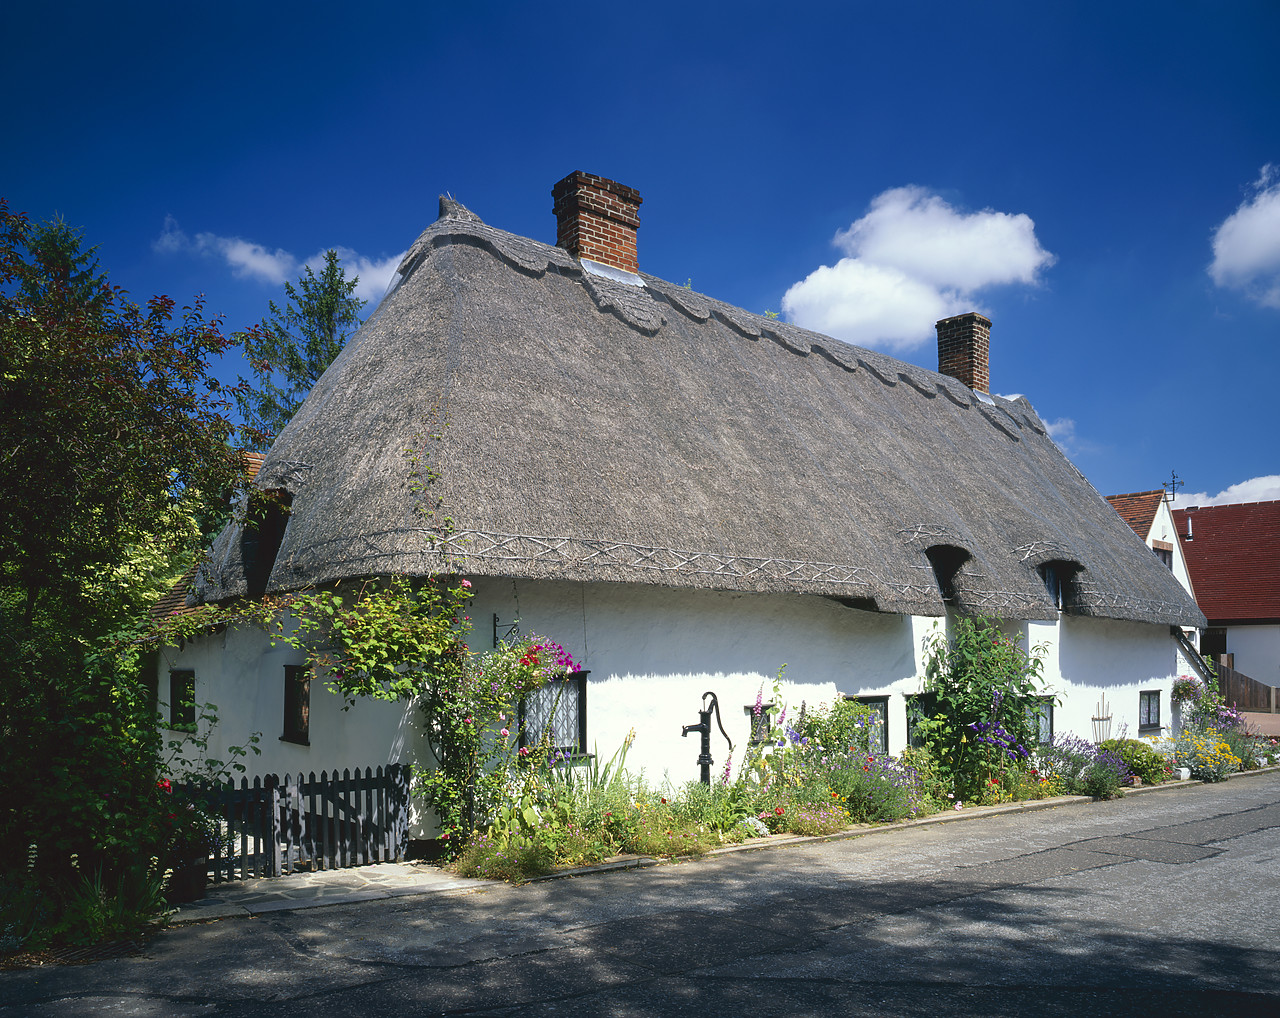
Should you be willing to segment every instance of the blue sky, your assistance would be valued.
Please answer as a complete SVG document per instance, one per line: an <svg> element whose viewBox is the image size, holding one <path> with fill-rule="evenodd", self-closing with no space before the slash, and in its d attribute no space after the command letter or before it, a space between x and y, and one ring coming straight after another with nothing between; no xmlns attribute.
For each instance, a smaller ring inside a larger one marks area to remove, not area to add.
<svg viewBox="0 0 1280 1018"><path fill-rule="evenodd" d="M1276 378L1280 376L1280 4L1256 2L794 4L654 2L643 5L445 4L27 4L5 14L9 43L0 73L7 105L0 189L13 208L39 220L60 214L99 246L103 266L139 300L165 292L182 302L201 292L234 330L258 321L303 263L336 246L375 295L447 190L495 227L554 243L550 187L575 168L626 182L641 192L640 268L755 311L780 310L799 323L936 368L933 317L976 308L992 317L992 391L1027 395L1080 469L1103 494L1157 488L1175 469L1197 501L1280 498Z"/></svg>

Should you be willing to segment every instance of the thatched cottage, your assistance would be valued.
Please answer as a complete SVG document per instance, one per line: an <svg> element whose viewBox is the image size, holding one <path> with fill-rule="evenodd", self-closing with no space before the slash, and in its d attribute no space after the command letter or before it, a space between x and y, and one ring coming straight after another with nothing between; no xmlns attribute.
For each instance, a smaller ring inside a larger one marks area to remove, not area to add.
<svg viewBox="0 0 1280 1018"><path fill-rule="evenodd" d="M1140 700L1167 713L1170 681L1182 669L1176 628L1203 626L1203 616L1170 572L1056 447L1029 401L988 394L989 320L972 313L938 323L941 372L933 372L753 313L640 272L637 255L640 196L631 188L580 171L555 185L556 246L502 232L449 198L406 256L394 287L322 378L265 458L255 483L289 494L291 514L250 534L233 525L219 537L192 597L214 601L369 575L462 573L474 583L475 646L500 637L513 622L562 642L588 670L571 733L608 755L635 728L630 763L679 781L696 777L697 741L680 737L707 689L718 693L739 748L749 732L743 709L786 663L787 698L795 704L858 694L883 705L891 752L907 739L904 697L918 690L922 638L961 612L997 616L1032 645L1046 643L1051 726L1086 734L1103 697L1114 722L1136 732ZM161 668L193 671L198 696L220 704L226 740L258 728L272 745L262 771L376 764L415 753L405 711L375 703L341 714L339 698L313 690L305 740L286 717L286 671L298 661L257 633L232 629L167 651ZM424 461L431 469L427 511L420 483Z"/></svg>

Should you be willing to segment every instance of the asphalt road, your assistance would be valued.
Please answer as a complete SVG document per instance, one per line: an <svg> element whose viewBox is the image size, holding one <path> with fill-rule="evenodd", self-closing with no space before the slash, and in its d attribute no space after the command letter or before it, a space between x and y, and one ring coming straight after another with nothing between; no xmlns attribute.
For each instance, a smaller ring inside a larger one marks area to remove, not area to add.
<svg viewBox="0 0 1280 1018"><path fill-rule="evenodd" d="M0 1018L87 1015L193 1016L554 1015L1005 1015L1280 1015L1280 772L1121 800L882 833L852 840L725 856L703 861L460 894L369 902L179 928L158 936L140 957L0 973Z"/></svg>

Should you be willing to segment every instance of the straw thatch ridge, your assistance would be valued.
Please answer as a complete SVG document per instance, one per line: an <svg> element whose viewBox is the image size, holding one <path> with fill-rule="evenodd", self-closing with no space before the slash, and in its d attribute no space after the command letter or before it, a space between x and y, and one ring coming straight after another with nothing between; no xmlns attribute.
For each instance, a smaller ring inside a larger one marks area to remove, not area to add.
<svg viewBox="0 0 1280 1018"><path fill-rule="evenodd" d="M1067 562L1067 612L1121 619L1198 626L1204 619L1174 578L1059 451L1028 401L979 396L951 378L727 305L654 277L637 287L588 273L566 251L491 228L453 201L441 199L441 214L406 254L398 284L337 358L267 455L256 484L292 495L292 511L267 588L280 591L343 578L394 573L508 576L829 595L888 612L938 616L946 611L928 551L944 544L965 560L954 576L954 608L1026 620L1058 617L1037 567ZM243 531L235 524L221 535L197 586L203 600L246 594Z"/></svg>

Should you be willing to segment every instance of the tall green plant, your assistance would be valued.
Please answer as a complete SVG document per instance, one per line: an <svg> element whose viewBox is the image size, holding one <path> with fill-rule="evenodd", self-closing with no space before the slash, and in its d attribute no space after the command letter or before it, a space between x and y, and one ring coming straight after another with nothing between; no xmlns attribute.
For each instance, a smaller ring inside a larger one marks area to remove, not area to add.
<svg viewBox="0 0 1280 1018"><path fill-rule="evenodd" d="M950 636L938 628L926 639L923 688L933 703L930 713L915 716L916 730L938 762L943 778L950 780L958 794L968 798L981 791L981 784L991 782L995 773L1036 744L1039 726L1033 709L1039 694L1045 647L1037 646L1026 652L1019 644L1019 639L1003 635L995 618L961 618L955 620Z"/></svg>

